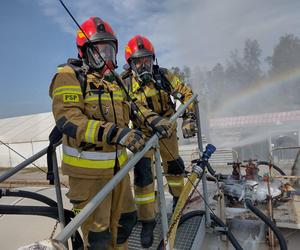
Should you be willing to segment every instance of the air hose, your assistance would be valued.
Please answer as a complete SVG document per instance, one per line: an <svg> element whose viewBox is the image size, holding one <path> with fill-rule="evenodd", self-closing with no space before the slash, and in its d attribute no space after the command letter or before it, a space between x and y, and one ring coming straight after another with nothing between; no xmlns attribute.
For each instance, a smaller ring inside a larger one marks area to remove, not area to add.
<svg viewBox="0 0 300 250"><path fill-rule="evenodd" d="M286 250L288 249L287 246L285 239L282 233L278 228L265 214L253 205L251 199L245 199L245 203L246 207L250 210L258 217L267 225L269 226L276 236L278 240L280 247L281 250Z"/></svg>
<svg viewBox="0 0 300 250"><path fill-rule="evenodd" d="M272 163L272 167L278 172L282 175L284 176L286 175L284 171L279 167L273 164ZM265 161L258 161L257 164L257 166L261 165L265 165L269 166L269 162Z"/></svg>

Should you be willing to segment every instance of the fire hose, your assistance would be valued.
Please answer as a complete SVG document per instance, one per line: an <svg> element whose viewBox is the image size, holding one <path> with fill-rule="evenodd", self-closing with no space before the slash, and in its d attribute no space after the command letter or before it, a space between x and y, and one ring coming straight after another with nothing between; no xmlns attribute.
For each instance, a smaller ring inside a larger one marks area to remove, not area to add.
<svg viewBox="0 0 300 250"><path fill-rule="evenodd" d="M171 220L171 225L169 231L169 237L170 249L173 249L176 235L177 229L183 209L188 199L190 193L192 189L196 187L199 182L198 183L198 178L201 179L207 165L209 159L216 149L213 145L209 144L208 144L201 158L194 167L191 176L187 179L189 180L184 187L182 192L180 196L173 214Z"/></svg>

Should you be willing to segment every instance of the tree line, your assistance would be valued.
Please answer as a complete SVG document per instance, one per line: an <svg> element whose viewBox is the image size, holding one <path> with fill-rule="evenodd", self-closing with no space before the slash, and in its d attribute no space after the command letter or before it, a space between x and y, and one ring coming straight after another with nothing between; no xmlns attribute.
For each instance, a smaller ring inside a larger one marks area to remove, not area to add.
<svg viewBox="0 0 300 250"><path fill-rule="evenodd" d="M181 68L172 66L171 70L176 74L187 84L191 85L200 98L200 103L203 109L212 117L245 115L269 112L276 112L300 109L300 78L297 74L300 69L300 39L292 34L287 34L280 37L278 42L273 49L273 54L263 59L262 56L262 51L257 40L246 39L242 53L236 49L230 52L230 55L224 64L217 62L210 70L204 70L199 67L191 68L187 66ZM216 111L221 109L224 104L230 100L238 98L251 89L257 89L248 101L246 99L244 104L231 107L228 110L224 109L221 114ZM272 88L264 88L268 90L261 94L259 89L263 89L264 85L275 86ZM261 62L265 62L267 66L263 67Z"/></svg>

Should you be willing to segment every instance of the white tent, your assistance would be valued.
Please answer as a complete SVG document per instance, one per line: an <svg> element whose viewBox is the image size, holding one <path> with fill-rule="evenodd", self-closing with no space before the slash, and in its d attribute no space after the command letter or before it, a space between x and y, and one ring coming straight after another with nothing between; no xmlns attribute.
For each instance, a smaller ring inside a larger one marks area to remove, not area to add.
<svg viewBox="0 0 300 250"><path fill-rule="evenodd" d="M17 152L21 155L27 158L38 152L44 148L48 145L48 137L51 131L55 124L53 116L51 112L42 113L23 116L1 119L0 120L0 167L12 167L25 160L15 152ZM46 157L44 157L34 163L38 165L38 166L42 167L46 167ZM60 152L58 155L60 161ZM14 150L9 149L8 146L13 149Z"/></svg>

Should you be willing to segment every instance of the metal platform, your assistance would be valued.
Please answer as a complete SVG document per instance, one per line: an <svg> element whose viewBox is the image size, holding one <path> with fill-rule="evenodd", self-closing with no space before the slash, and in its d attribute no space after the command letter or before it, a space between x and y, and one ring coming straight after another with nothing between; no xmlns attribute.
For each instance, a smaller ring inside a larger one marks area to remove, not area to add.
<svg viewBox="0 0 300 250"><path fill-rule="evenodd" d="M190 219L180 225L177 231L175 243L175 249L186 250L190 250L191 248L199 226L201 221L201 217L197 216ZM129 245L128 245L130 250L139 249L145 249L141 246L140 239L140 234L142 225L139 221L138 223L134 228L129 239ZM157 216L156 220L157 222L154 232L154 241L152 246L147 249L153 250L157 249L160 243L162 238L162 234L160 216ZM168 214L168 215L169 222L172 214Z"/></svg>

